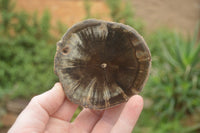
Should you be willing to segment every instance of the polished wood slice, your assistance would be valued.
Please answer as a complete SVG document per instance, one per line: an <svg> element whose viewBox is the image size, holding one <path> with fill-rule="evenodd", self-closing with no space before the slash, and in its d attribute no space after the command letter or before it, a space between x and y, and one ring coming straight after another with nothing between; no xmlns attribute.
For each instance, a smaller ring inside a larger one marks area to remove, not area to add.
<svg viewBox="0 0 200 133"><path fill-rule="evenodd" d="M94 109L105 109L127 101L131 96L140 92L143 87L148 76L151 63L151 57L150 52L142 36L141 36L131 27L123 24L93 19L89 19L74 25L68 30L57 44L57 50L54 62L54 70L60 81L69 100L84 107Z"/></svg>

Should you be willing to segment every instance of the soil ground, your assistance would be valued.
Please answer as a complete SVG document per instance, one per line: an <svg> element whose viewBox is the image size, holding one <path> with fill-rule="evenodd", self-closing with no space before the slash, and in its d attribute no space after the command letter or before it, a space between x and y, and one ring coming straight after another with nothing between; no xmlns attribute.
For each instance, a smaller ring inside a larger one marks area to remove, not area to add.
<svg viewBox="0 0 200 133"><path fill-rule="evenodd" d="M132 4L134 10L136 18L140 18L145 24L146 28L149 33L162 26L165 26L187 35L193 33L195 27L200 19L200 0L175 0L171 1L165 0L129 0ZM24 10L28 12L32 13L36 10L41 15L44 10L48 9L52 15L52 23L55 24L59 20L68 26L70 26L75 23L85 18L84 0L15 0L16 2L17 10ZM105 3L105 0L91 0L91 14L95 15L94 17L100 18L102 19L109 20L109 10Z"/></svg>
<svg viewBox="0 0 200 133"><path fill-rule="evenodd" d="M24 10L28 12L29 13L34 13L36 10L40 16L44 11L44 10L48 10L50 12L52 19L52 24L56 24L58 20L59 21L60 21L68 26L70 26L84 19L86 15L85 10L84 1L82 0L16 0L16 4L17 10ZM100 18L104 18L105 20L109 20L109 10L106 5L102 0L97 0L99 1L94 1L90 2L91 8L91 14L95 14L95 17Z"/></svg>
<svg viewBox="0 0 200 133"><path fill-rule="evenodd" d="M194 31L194 30L197 25L198 21L200 22L200 0L131 0L132 2L133 8L135 9L135 13L136 17L140 18L144 21L148 31L152 32L151 31L161 26L165 26L175 30L176 31L180 32L186 35L189 34L191 35Z"/></svg>

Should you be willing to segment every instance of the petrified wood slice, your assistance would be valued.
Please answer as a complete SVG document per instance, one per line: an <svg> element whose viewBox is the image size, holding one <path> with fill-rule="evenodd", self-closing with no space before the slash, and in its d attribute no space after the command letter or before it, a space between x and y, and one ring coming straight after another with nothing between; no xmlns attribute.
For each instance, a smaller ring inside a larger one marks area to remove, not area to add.
<svg viewBox="0 0 200 133"><path fill-rule="evenodd" d="M105 109L127 101L131 96L140 92L144 85L147 79L151 62L151 57L150 52L143 38L131 27L123 24L104 21L91 19L79 23L70 28L67 32L57 44L57 51L55 57L55 64L54 66L55 72L59 78L68 99L75 103L91 109Z"/></svg>

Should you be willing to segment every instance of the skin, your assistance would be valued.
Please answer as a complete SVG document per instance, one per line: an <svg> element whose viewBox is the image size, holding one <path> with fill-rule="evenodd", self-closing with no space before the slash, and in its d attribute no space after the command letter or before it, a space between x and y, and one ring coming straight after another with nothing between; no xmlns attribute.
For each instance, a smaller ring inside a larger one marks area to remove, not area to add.
<svg viewBox="0 0 200 133"><path fill-rule="evenodd" d="M8 132L9 133L69 133L123 133L131 133L138 119L143 107L143 99L141 96L137 95L131 97L128 102L103 111L99 111L87 109L83 109L74 121L70 122L73 115L78 106L78 105L71 103L66 97L60 83L56 83L52 89L40 95L33 97L32 99L25 109L21 113L13 125Z"/></svg>

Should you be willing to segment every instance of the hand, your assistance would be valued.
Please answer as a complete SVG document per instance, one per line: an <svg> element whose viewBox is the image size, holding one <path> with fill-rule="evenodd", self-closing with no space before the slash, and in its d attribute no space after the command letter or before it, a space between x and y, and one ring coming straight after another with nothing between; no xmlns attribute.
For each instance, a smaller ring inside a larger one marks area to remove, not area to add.
<svg viewBox="0 0 200 133"><path fill-rule="evenodd" d="M27 106L21 113L18 117L14 124L7 133L68 133L91 133L89 132L96 133L131 133L133 128L134 127L141 112L143 107L143 100L141 96L137 95L131 97L127 103L124 103L104 111L97 111L84 108L73 122L71 124L70 121L74 113L78 106L78 105L72 103L66 98L63 90L60 83L56 83L52 89L40 95L34 97Z"/></svg>

